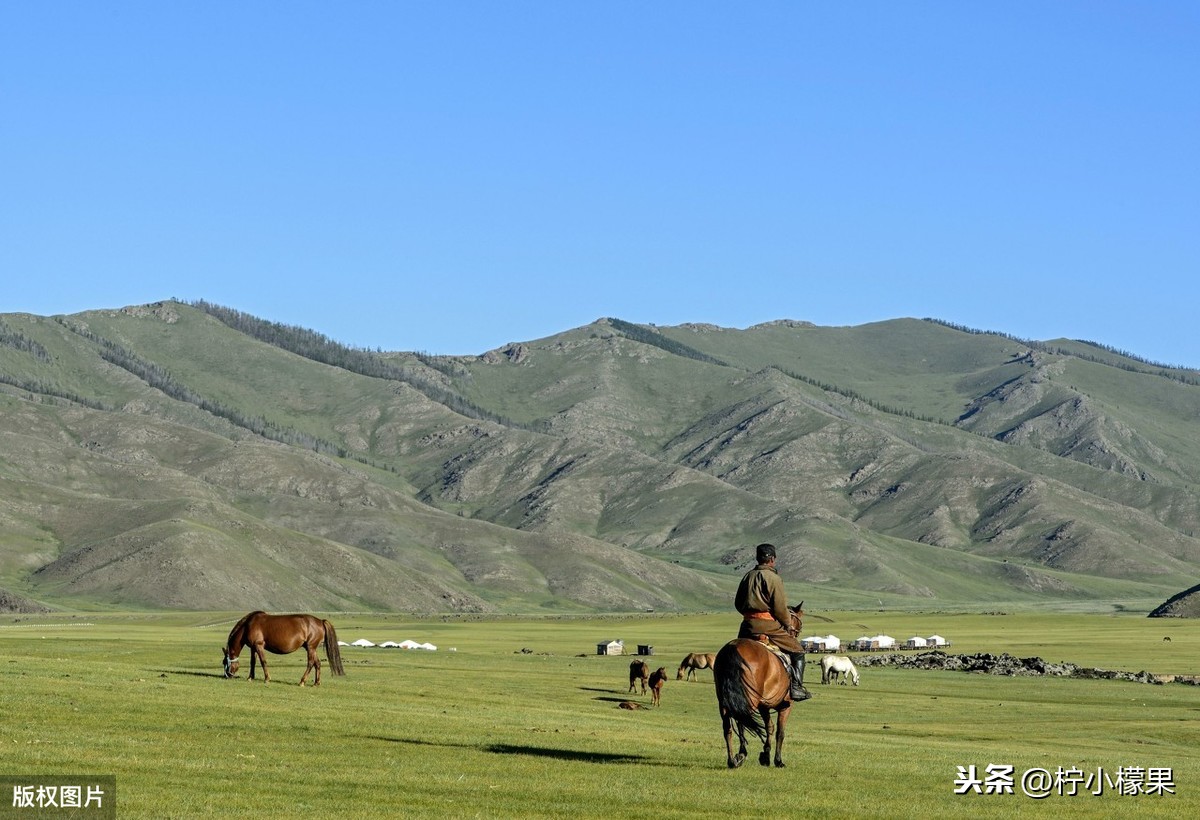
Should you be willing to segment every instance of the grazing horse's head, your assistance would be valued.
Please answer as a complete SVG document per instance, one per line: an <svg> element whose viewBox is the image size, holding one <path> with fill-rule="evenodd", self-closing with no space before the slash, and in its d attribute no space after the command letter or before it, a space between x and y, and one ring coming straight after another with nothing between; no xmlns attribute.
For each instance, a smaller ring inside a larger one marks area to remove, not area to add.
<svg viewBox="0 0 1200 820"><path fill-rule="evenodd" d="M239 665L239 658L232 655L227 647L223 647L223 663L224 677L229 678L235 677L238 671Z"/></svg>

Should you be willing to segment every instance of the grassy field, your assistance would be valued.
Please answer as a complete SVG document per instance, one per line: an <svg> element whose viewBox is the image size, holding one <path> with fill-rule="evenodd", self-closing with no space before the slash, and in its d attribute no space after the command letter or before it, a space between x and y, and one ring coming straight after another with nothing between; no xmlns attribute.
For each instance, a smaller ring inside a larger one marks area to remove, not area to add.
<svg viewBox="0 0 1200 820"><path fill-rule="evenodd" d="M220 678L220 647L238 613L59 614L0 618L0 680L4 694L0 775L79 774L116 775L120 818L234 816L666 818L768 816L784 817L1105 816L1174 817L1200 811L1200 687L863 668L861 687L822 686L810 670L814 699L794 708L782 771L758 767L754 755L741 770L727 771L710 672L691 682L674 680L676 667L688 651L714 651L737 627L732 615L491 620L363 614L328 614L343 641L411 639L438 645L438 652L343 648L347 676L325 675L321 688L298 687L303 654L271 658L272 684L234 680ZM807 619L805 634L943 635L953 642L949 652L1002 652L1118 669L1200 674L1200 623L1127 616L1040 614L998 615L828 611ZM1121 768L1169 769L1174 795L1121 794L1107 782L1102 794L1052 795L1039 801L1021 793L1021 775L1030 769L1064 767L1115 779ZM650 696L627 694L628 657L596 657L596 643L614 638L655 647L650 667L665 666L670 674L659 708L649 708ZM958 767L1006 764L1015 768L1014 794L954 794ZM632 712L617 707L627 699L646 707Z"/></svg>

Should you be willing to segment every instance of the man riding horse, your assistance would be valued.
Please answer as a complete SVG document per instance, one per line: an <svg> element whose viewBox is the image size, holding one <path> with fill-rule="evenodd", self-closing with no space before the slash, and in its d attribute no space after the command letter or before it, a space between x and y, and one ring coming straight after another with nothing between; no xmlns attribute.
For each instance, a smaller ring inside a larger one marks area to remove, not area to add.
<svg viewBox="0 0 1200 820"><path fill-rule="evenodd" d="M793 622L787 606L783 582L775 567L776 551L772 544L762 543L756 549L757 566L745 574L739 585L735 598L735 608L744 617L737 637L760 640L764 635L786 655L790 681L790 697L797 702L812 697L802 684L805 665L805 653L797 638L797 631L789 626Z"/></svg>

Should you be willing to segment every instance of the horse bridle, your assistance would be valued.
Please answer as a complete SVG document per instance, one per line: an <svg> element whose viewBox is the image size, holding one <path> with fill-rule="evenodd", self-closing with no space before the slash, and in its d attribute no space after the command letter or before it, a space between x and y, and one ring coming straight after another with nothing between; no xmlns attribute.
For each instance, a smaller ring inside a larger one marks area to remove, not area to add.
<svg viewBox="0 0 1200 820"><path fill-rule="evenodd" d="M223 660L223 665L226 676L228 677L232 676L231 668L233 664L238 662L239 658L236 656L232 656L226 651Z"/></svg>

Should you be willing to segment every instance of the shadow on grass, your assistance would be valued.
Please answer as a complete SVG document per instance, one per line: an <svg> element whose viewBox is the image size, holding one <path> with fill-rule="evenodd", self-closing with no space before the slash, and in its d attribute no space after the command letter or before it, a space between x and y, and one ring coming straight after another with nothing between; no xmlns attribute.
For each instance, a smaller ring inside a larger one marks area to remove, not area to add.
<svg viewBox="0 0 1200 820"><path fill-rule="evenodd" d="M498 743L484 746L484 750L495 754L516 755L525 755L537 757L544 757L562 760L596 763L635 763L657 762L645 756L632 754L613 754L534 746Z"/></svg>
<svg viewBox="0 0 1200 820"><path fill-rule="evenodd" d="M418 746L429 746L467 748L500 755L517 755L596 764L633 763L666 766L678 766L683 765L641 755L622 753L607 753L518 744L496 743L477 745L465 743L439 742L410 738L375 736L370 736L366 739L385 742Z"/></svg>
<svg viewBox="0 0 1200 820"><path fill-rule="evenodd" d="M153 669L152 672L174 675L185 675L199 677L224 679L225 677L222 671L208 672L203 672L187 670L173 669Z"/></svg>
<svg viewBox="0 0 1200 820"><path fill-rule="evenodd" d="M204 672L190 670L168 669L153 669L152 672L160 673L164 676L169 675L182 675L205 678L213 678L222 680L241 681L257 684L264 684L263 679L260 672L255 678L251 679L240 673L232 678L227 679L222 671ZM315 686L310 680L305 687L300 687L298 681L293 678L283 679L277 677L271 679L268 685L272 687L291 686L298 688L309 688Z"/></svg>

